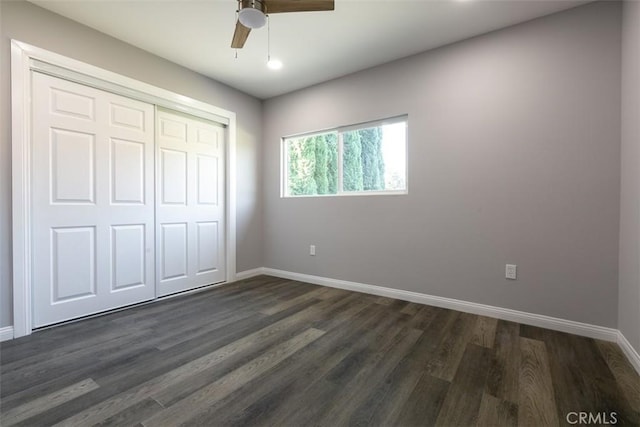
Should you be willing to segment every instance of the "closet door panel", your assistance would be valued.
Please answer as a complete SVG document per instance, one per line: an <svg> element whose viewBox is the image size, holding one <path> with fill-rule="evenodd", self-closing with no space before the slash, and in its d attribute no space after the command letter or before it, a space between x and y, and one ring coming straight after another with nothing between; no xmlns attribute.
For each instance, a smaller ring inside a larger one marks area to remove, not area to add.
<svg viewBox="0 0 640 427"><path fill-rule="evenodd" d="M225 271L224 162L224 126L209 121L169 110L159 109L157 115L157 148L158 155L157 192L157 270L159 295L166 295L224 281L226 277Z"/></svg>
<svg viewBox="0 0 640 427"><path fill-rule="evenodd" d="M32 76L33 88L32 145L32 269L34 326L39 327L155 298L154 239L154 106L54 77L34 72Z"/></svg>

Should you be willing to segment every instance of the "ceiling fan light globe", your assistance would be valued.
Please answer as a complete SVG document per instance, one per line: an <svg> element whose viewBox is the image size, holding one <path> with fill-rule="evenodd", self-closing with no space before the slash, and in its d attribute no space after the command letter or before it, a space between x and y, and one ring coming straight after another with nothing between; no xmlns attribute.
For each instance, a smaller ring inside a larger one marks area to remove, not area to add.
<svg viewBox="0 0 640 427"><path fill-rule="evenodd" d="M266 16L260 10L252 8L245 8L240 10L238 18L241 24L248 28L257 29L263 27L266 23Z"/></svg>

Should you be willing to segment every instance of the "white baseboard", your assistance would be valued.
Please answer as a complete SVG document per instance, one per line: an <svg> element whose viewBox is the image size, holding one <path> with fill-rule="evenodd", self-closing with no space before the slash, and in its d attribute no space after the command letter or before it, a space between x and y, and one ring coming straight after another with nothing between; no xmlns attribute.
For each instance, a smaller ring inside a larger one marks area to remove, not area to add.
<svg viewBox="0 0 640 427"><path fill-rule="evenodd" d="M623 332L618 331L617 336L617 342L620 347L629 361L638 373L640 376L640 355L633 347L630 343L622 333Z"/></svg>
<svg viewBox="0 0 640 427"><path fill-rule="evenodd" d="M247 279L261 275L266 274L265 271L264 273L265 269L264 267L258 267L260 268L255 268L250 270L246 270L241 272L237 272L236 275L236 281L244 280Z"/></svg>
<svg viewBox="0 0 640 427"><path fill-rule="evenodd" d="M372 285L292 272L262 267L236 273L236 281L244 280L261 275L267 275L325 286L397 299L491 317L515 322L612 342L617 342L630 362L640 375L640 356L623 334L619 330L536 314L492 306L408 291ZM10 340L14 338L13 326L0 328L0 342Z"/></svg>
<svg viewBox="0 0 640 427"><path fill-rule="evenodd" d="M13 326L7 326L9 327L4 327L0 328L0 342L11 340L14 338L14 333Z"/></svg>
<svg viewBox="0 0 640 427"><path fill-rule="evenodd" d="M619 331L616 329L603 327L564 319L481 304L408 291L360 283L322 277L268 268L263 268L259 274L263 274L320 285L381 296L434 306L480 315L501 319L573 334L613 342L618 342Z"/></svg>
<svg viewBox="0 0 640 427"><path fill-rule="evenodd" d="M640 375L640 356L620 331L616 329L587 324L564 319L492 306L408 291L311 275L304 274L269 268L261 267L254 269L238 272L236 276L238 281L262 275L267 275L314 284L387 297L481 315L583 336L618 343L625 355L636 370Z"/></svg>

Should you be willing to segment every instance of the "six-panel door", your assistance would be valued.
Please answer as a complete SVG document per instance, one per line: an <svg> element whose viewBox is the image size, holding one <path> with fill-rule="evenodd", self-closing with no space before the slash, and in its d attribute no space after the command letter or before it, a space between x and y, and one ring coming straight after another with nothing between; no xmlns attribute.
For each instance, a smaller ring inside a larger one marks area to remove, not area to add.
<svg viewBox="0 0 640 427"><path fill-rule="evenodd" d="M33 72L32 179L32 236L33 314L34 328L152 299L158 296L225 280L224 261L224 128L215 124L167 111L160 111L155 127L154 106L57 78Z"/></svg>
<svg viewBox="0 0 640 427"><path fill-rule="evenodd" d="M156 217L158 294L161 296L225 281L224 168L224 128L218 124L172 111L158 109L156 122L157 188L157 202Z"/></svg>
<svg viewBox="0 0 640 427"><path fill-rule="evenodd" d="M154 106L43 74L33 73L33 140L32 153L33 175L32 180L33 304L34 326L38 327L155 298L154 253Z"/></svg>

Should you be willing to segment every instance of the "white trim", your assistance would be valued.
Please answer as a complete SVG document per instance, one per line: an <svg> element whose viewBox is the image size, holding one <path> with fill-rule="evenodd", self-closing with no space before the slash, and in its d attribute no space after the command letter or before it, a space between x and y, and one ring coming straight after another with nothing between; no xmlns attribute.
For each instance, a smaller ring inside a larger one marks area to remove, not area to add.
<svg viewBox="0 0 640 427"><path fill-rule="evenodd" d="M31 73L34 68L41 72L82 82L111 92L115 90L121 94L208 119L219 118L227 125L226 176L226 259L226 282L236 281L236 113L127 77L12 39L11 46L12 136L12 210L13 296L14 320L13 333L16 338L30 334L32 330L31 299L31 236L30 177L31 171L30 148Z"/></svg>
<svg viewBox="0 0 640 427"><path fill-rule="evenodd" d="M11 40L27 53L29 58L28 63L31 70L103 90L123 96L166 108L183 112L187 114L228 125L229 123L228 111L188 97L163 89L78 61L17 41Z"/></svg>
<svg viewBox="0 0 640 427"><path fill-rule="evenodd" d="M11 340L14 338L14 328L11 326L7 326L9 327L4 327L0 328L0 342Z"/></svg>
<svg viewBox="0 0 640 427"><path fill-rule="evenodd" d="M344 192L332 194L317 194L286 196L281 196L281 198L288 198L292 199L305 198L320 198L343 197L348 197L371 196L403 196L408 194L408 190L369 190L371 191L348 192ZM284 183L283 186L287 186Z"/></svg>
<svg viewBox="0 0 640 427"><path fill-rule="evenodd" d="M296 198L362 196L408 195L408 114L388 118L333 128L322 131L315 131L287 136L281 138L280 149L281 153L280 158L280 177L281 181L280 190L280 198ZM344 190L344 133L352 131L397 123L405 123L405 138L404 142L405 150L405 188L400 190L370 190L350 191ZM337 135L337 152L338 157L337 162L337 189L335 194L323 194L293 195L289 194L288 182L289 180L289 163L287 142L293 139L297 139L334 133Z"/></svg>
<svg viewBox="0 0 640 427"><path fill-rule="evenodd" d="M622 333L621 331L617 331L617 342L620 347L627 358L640 376L640 355L633 347L630 343Z"/></svg>
<svg viewBox="0 0 640 427"><path fill-rule="evenodd" d="M263 268L263 274L320 285L397 299L471 313L549 329L602 340L614 342L618 340L619 330L558 318L481 304L409 291L316 276L268 268Z"/></svg>
<svg viewBox="0 0 640 427"><path fill-rule="evenodd" d="M13 289L13 325L15 338L31 334L31 287L26 285L31 282L31 269L30 234L31 226L30 222L31 214L29 191L30 185L30 153L28 141L30 141L30 93L28 56L18 44L12 41L11 48L11 67L12 71L11 80L12 104L12 217Z"/></svg>
<svg viewBox="0 0 640 427"><path fill-rule="evenodd" d="M226 129L226 140L228 144L225 151L226 164L225 165L226 175L225 179L226 191L225 207L226 221L226 281L230 283L236 281L236 215L237 209L236 192L237 188L236 183L236 113L230 113L228 117L229 119L229 124Z"/></svg>
<svg viewBox="0 0 640 427"><path fill-rule="evenodd" d="M337 169L338 180L337 187L337 194L344 194L344 144L343 133L337 130L336 129L337 137L338 150ZM288 163L284 165L284 166L288 171L290 167ZM286 195L289 197L294 197L296 196ZM287 185L287 183L284 184Z"/></svg>
<svg viewBox="0 0 640 427"><path fill-rule="evenodd" d="M243 271L236 274L236 281L244 280L247 279L261 275L266 274L265 272L265 268L264 267L261 267L257 268Z"/></svg>
<svg viewBox="0 0 640 427"><path fill-rule="evenodd" d="M326 128L308 132L297 133L286 135L282 139L301 138L321 135L323 134L335 132L337 133L342 132L346 132L360 129L364 129L372 127L403 122L408 122L408 113L404 113L386 118L371 120L352 124Z"/></svg>

